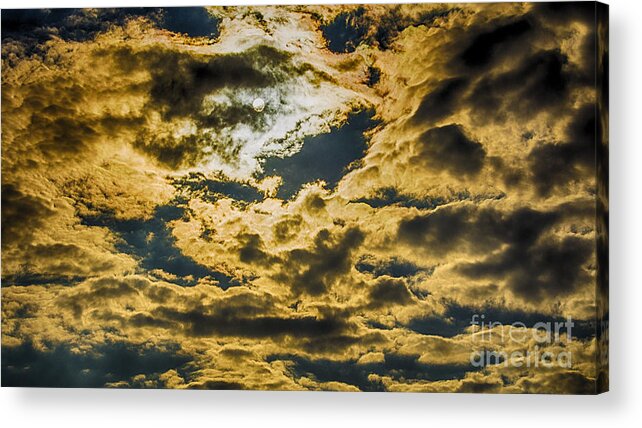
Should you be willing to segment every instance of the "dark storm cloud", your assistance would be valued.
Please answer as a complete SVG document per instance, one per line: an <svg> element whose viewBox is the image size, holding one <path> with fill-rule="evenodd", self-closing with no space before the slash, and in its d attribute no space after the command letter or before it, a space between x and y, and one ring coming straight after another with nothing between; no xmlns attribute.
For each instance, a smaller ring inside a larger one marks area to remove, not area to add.
<svg viewBox="0 0 642 428"><path fill-rule="evenodd" d="M418 126L423 125L429 125L452 114L459 106L459 102L468 87L469 83L468 78L458 77L442 80L435 89L424 96L412 117L411 123Z"/></svg>
<svg viewBox="0 0 642 428"><path fill-rule="evenodd" d="M363 232L357 228L350 228L340 236L334 236L326 229L319 232L314 240L314 246L310 249L294 249L284 255L280 273L274 276L276 280L289 285L295 295L304 294L316 296L326 293L336 281L349 272L352 266L351 258L354 251L363 243L365 236Z"/></svg>
<svg viewBox="0 0 642 428"><path fill-rule="evenodd" d="M481 210L469 205L463 206L450 206L402 220L399 225L397 235L401 241L414 246L421 247L434 254L445 254L454 250L466 250L476 252L488 251L498 246L502 241L502 234L510 233L507 229L502 214L491 209Z"/></svg>
<svg viewBox="0 0 642 428"><path fill-rule="evenodd" d="M452 364L426 364L419 362L417 356L398 355L390 353L385 355L385 362L360 364L355 361L338 361L322 359L310 359L294 355L272 355L267 358L267 362L278 361L292 361L291 374L296 380L305 376L321 382L330 382L334 381L354 385L362 391L386 391L385 386L377 380L372 380L371 373L383 376L390 376L396 380L437 380L460 379L464 377L466 373L477 370L472 366Z"/></svg>
<svg viewBox="0 0 642 428"><path fill-rule="evenodd" d="M25 193L19 189L15 184L3 184L1 193L2 201L2 245L3 251L11 246L21 246L29 245L34 232L42 227L46 226L48 219L54 212L52 209L52 204L43 198Z"/></svg>
<svg viewBox="0 0 642 428"><path fill-rule="evenodd" d="M440 120L450 115L454 110L471 109L477 123L505 122L509 115L531 117L541 111L559 111L560 115L569 105L569 95L573 89L583 87L590 88L593 84L595 35L593 31L581 40L581 63L571 63L568 57L558 49L541 49L539 41L559 38L556 33L560 25L565 26L577 21L586 23L592 29L594 17L594 5L579 4L547 3L533 6L532 11L523 16L493 20L466 28L464 34L454 40L450 49L456 53L447 66L453 77L445 80L425 95L412 122L416 124ZM551 26L551 22L559 22L558 26ZM565 13L557 13L558 8Z"/></svg>
<svg viewBox="0 0 642 428"><path fill-rule="evenodd" d="M581 208L563 206L557 211L543 212L524 207L509 213L502 213L490 208L478 209L467 206L441 209L401 221L398 230L398 237L404 242L424 249L432 254L445 255L454 250L471 251L475 253L489 252L503 247L502 251L489 256L480 262L463 264L458 268L464 275L473 278L503 279L513 292L526 299L541 298L567 295L590 278L584 267L592 253L593 241L575 236L558 238L546 234L556 223L567 216L576 215Z"/></svg>
<svg viewBox="0 0 642 428"><path fill-rule="evenodd" d="M32 140L38 142L38 148L45 156L57 159L69 159L88 151L93 144L100 138L102 129L100 120L87 119L78 114L76 106L80 104L86 94L80 86L73 86L54 93L48 90L38 93L34 91L27 99L27 105L31 104L33 113L29 128ZM58 82L62 87L64 82ZM111 124L107 123L109 129ZM57 83L53 83L54 88Z"/></svg>
<svg viewBox="0 0 642 428"><path fill-rule="evenodd" d="M118 279L110 277L104 277L90 281L87 287L79 291L75 291L71 294L60 298L59 301L61 307L69 309L77 319L81 317L86 309L91 308L98 308L105 307L105 303L114 300L125 297L131 297L137 295L139 289L145 289L149 282L140 278L130 278Z"/></svg>
<svg viewBox="0 0 642 428"><path fill-rule="evenodd" d="M529 20L524 18L513 22L493 28L492 30L484 32L475 36L468 46L462 51L459 57L467 67L478 67L486 65L492 61L509 43L513 46L519 42L522 36L528 33L533 29L533 25Z"/></svg>
<svg viewBox="0 0 642 428"><path fill-rule="evenodd" d="M263 176L277 175L282 177L282 184L276 196L283 199L288 199L297 194L302 185L319 180L326 181L328 189L333 189L347 171L349 166L355 161L361 158L367 150L368 142L364 132L373 127L378 123L372 119L374 111L362 111L351 114L346 123L337 128L333 128L329 133L312 136L305 138L301 150L293 155L285 158L271 157L265 159Z"/></svg>
<svg viewBox="0 0 642 428"><path fill-rule="evenodd" d="M151 327L180 332L192 337L236 337L279 340L287 336L301 341L302 345L311 348L320 349L324 346L337 346L349 339L349 343L356 343L359 339L349 334L355 328L347 320L349 314L329 308L320 308L318 315L301 315L277 305L270 294L258 294L243 289L234 294L226 294L211 303L203 304L199 295L190 300L179 300L184 308L169 300L147 312L136 312L116 313L109 309L93 310L92 317L100 320L119 323L123 329ZM130 281L104 282L109 287L105 291L95 283L89 290L65 300L65 304L73 309L73 303L89 302L90 307L100 307L101 300L111 300L144 290L145 294L156 291L154 286L149 287L149 282L140 279L138 284ZM82 306L74 312L82 315ZM327 343L320 345L318 341Z"/></svg>
<svg viewBox="0 0 642 428"><path fill-rule="evenodd" d="M581 22L592 27L595 23L596 3L589 1L582 1L578 2L542 2L533 4L533 13L542 21L562 25L571 22Z"/></svg>
<svg viewBox="0 0 642 428"><path fill-rule="evenodd" d="M187 311L183 311L167 307L159 307L152 312L152 318L176 323L175 327L181 326L189 335L198 337L215 336L231 336L253 338L280 338L284 336L299 337L330 336L344 332L349 326L343 319L333 317L295 316L291 317L262 314L268 306L264 303L260 307L249 305L224 306L215 308L197 308Z"/></svg>
<svg viewBox="0 0 642 428"><path fill-rule="evenodd" d="M560 108L568 103L568 96L571 86L577 82L578 77L567 57L558 50L544 50L527 57L512 69L497 75L482 77L468 97L467 102L473 109L476 115L501 122L505 121L508 113L531 116L541 111Z"/></svg>
<svg viewBox="0 0 642 428"><path fill-rule="evenodd" d="M497 255L490 256L481 262L466 264L460 267L460 271L465 275L472 278L488 278L504 280L514 293L525 299L533 299L550 298L568 295L572 293L581 285L590 280L590 276L584 269L584 265L588 262L593 250L594 241L573 237L567 237L558 241L554 240L549 242L533 243L517 241L511 244L508 248Z"/></svg>
<svg viewBox="0 0 642 428"><path fill-rule="evenodd" d="M423 215L418 215L401 221L397 231L397 237L403 242L415 246L420 246L437 253L446 253L465 243L461 240L465 229L472 229L468 223L472 218L470 209L460 209L456 210L448 209L439 209L434 212Z"/></svg>
<svg viewBox="0 0 642 428"><path fill-rule="evenodd" d="M574 117L566 132L566 141L540 145L536 147L529 153L528 158L535 186L540 194L546 196L553 190L570 182L596 174L595 166L596 152L596 139L595 132L596 128L595 105L589 104L573 112Z"/></svg>
<svg viewBox="0 0 642 428"><path fill-rule="evenodd" d="M178 276L175 281L178 285L189 286L196 285L199 279L210 278L217 280L221 288L225 289L241 284L236 279L198 263L190 257L184 255L176 245L175 239L167 223L184 217L184 209L178 206L170 205L156 207L153 217L149 219L134 219L122 220L107 212L82 216L81 221L85 226L100 227L106 227L123 240L115 245L119 251L132 255L139 259L140 267L152 271L156 269Z"/></svg>
<svg viewBox="0 0 642 428"><path fill-rule="evenodd" d="M445 171L457 176L474 176L481 170L486 154L485 150L481 144L469 138L460 125L451 124L441 127L429 129L419 137L415 146L416 152L409 162L422 164L434 170Z"/></svg>
<svg viewBox="0 0 642 428"><path fill-rule="evenodd" d="M590 29L594 27L595 13L595 5L590 2L546 2L533 4L530 12L522 16L508 18L501 18L469 27L464 35L457 42L456 54L450 65L456 70L468 69L474 74L482 71L506 60L510 60L516 57L528 56L537 53L535 46L538 40L549 38L556 38L556 32L560 27L565 27L574 22L581 22L587 25ZM589 61L586 65L593 59L588 55L582 61ZM593 36L589 34L585 41L591 40Z"/></svg>
<svg viewBox="0 0 642 428"><path fill-rule="evenodd" d="M370 290L368 295L370 308L376 308L387 307L397 305L405 305L411 303L413 300L412 294L407 287L405 281L398 278L380 277L374 284Z"/></svg>
<svg viewBox="0 0 642 428"><path fill-rule="evenodd" d="M133 145L137 149L146 154L168 168L175 169L185 168L196 165L205 157L203 153L203 148L212 146L213 142L210 136L203 132L199 132L192 134L179 137L154 135L154 132L141 132L137 137ZM231 161L236 158L240 147L226 144L218 144L215 151L227 161Z"/></svg>
<svg viewBox="0 0 642 428"><path fill-rule="evenodd" d="M2 387L18 386L23 387L78 387L91 388L104 387L107 383L125 381L138 374L159 375L170 369L180 368L190 362L191 358L183 353L178 345L167 345L161 348L156 348L117 342L97 345L91 349L79 352L64 344L52 346L45 350L38 349L28 341L15 347L2 346Z"/></svg>
<svg viewBox="0 0 642 428"><path fill-rule="evenodd" d="M381 76L381 71L378 67L370 66L367 69L367 76L365 81L366 85L370 87L374 87L380 80Z"/></svg>

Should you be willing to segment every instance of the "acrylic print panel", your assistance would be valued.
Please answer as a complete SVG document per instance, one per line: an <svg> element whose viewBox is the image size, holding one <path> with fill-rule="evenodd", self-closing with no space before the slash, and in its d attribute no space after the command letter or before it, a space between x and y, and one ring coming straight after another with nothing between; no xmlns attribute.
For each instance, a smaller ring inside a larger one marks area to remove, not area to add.
<svg viewBox="0 0 642 428"><path fill-rule="evenodd" d="M2 386L592 394L608 389L608 165L607 8L594 2L576 3L521 3L2 10Z"/></svg>

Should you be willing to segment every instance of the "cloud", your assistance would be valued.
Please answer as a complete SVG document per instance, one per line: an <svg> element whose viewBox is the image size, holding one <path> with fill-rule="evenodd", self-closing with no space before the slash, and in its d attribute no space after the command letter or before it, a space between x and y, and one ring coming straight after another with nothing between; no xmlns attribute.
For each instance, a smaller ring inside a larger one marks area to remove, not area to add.
<svg viewBox="0 0 642 428"><path fill-rule="evenodd" d="M384 275L396 278L412 276L423 271L424 270L410 262L402 260L396 257L386 260L379 260L372 256L362 256L355 266L358 271L371 273L374 277L384 276Z"/></svg>
<svg viewBox="0 0 642 428"><path fill-rule="evenodd" d="M592 241L573 237L567 237L556 243L556 241L534 244L527 241L514 244L509 248L496 256L491 256L480 262L464 265L460 268L466 276L477 278L481 277L506 280L507 284L513 292L525 299L538 298L545 298L550 299L570 294L578 287L585 284L590 280L590 276L585 270L585 266L592 251Z"/></svg>
<svg viewBox="0 0 642 428"><path fill-rule="evenodd" d="M33 196L22 192L13 184L2 185L2 231L3 253L5 250L5 246L18 244L23 245L28 244L35 230L46 226L48 217L52 214L52 210L47 201L37 196Z"/></svg>
<svg viewBox="0 0 642 428"><path fill-rule="evenodd" d="M574 236L556 237L549 234L553 227L566 216L572 215L572 210L562 209L555 211L541 212L524 207L509 213L498 212L493 209L478 209L468 205L447 207L400 221L397 234L400 239L430 254L445 254L456 251L476 254L491 253L482 260L462 263L458 269L469 278L487 278L505 282L511 291L524 299L545 298L554 298L572 293L576 288L588 282L591 278L585 268L591 254L592 240Z"/></svg>
<svg viewBox="0 0 642 428"><path fill-rule="evenodd" d="M433 123L446 117L453 113L458 106L458 103L467 88L469 83L466 78L459 77L455 77L439 82L438 86L424 96L412 117L412 123L419 126Z"/></svg>
<svg viewBox="0 0 642 428"><path fill-rule="evenodd" d="M152 316L182 324L189 335L198 336L229 336L259 338L268 338L276 340L285 335L290 336L330 336L340 332L346 328L342 321L331 319L320 319L313 317L244 316L232 313L229 307L212 313L197 309L186 312L182 312L169 308L160 307L155 311ZM249 309L241 305L237 310Z"/></svg>
<svg viewBox="0 0 642 428"><path fill-rule="evenodd" d="M379 278L369 292L370 307L377 308L385 306L404 305L412 302L412 294L408 289L404 281L400 279L382 277L384 278Z"/></svg>
<svg viewBox="0 0 642 428"><path fill-rule="evenodd" d="M595 156L596 145L594 132L596 128L595 109L593 105L585 105L576 112L566 131L566 141L555 143L542 144L536 147L529 153L528 158L533 177L533 181L539 193L543 195L548 195L555 189L572 181L591 176L595 173Z"/></svg>
<svg viewBox="0 0 642 428"><path fill-rule="evenodd" d="M170 169L187 169L196 167L222 170L226 175L246 179L260 169L258 157L269 154L283 156L292 154L292 148L300 137L325 131L329 125L338 121L342 110L349 108L355 95L338 87L323 103L310 104L310 99L337 86L332 76L307 62L299 60L289 52L267 44L256 44L241 52L227 52L204 54L173 50L158 46L154 49L134 50L121 47L109 53L121 68L132 70L143 68L150 72L148 109L153 112L147 124L148 128L138 134L134 146ZM266 106L259 114L251 104L258 98L265 100Z"/></svg>
<svg viewBox="0 0 642 428"><path fill-rule="evenodd" d="M454 174L465 176L476 175L481 170L485 156L485 151L482 145L469 139L464 132L461 126L453 124L428 130L419 137L415 155L411 157L410 162L423 164L432 169L442 169Z"/></svg>
<svg viewBox="0 0 642 428"><path fill-rule="evenodd" d="M314 296L323 294L329 291L336 281L348 272L352 266L352 253L363 243L365 236L361 230L353 227L346 230L340 236L336 237L327 229L321 230L314 239L314 246L310 249L293 249L283 259L281 271L275 276L276 280L289 285L295 295L306 294Z"/></svg>
<svg viewBox="0 0 642 428"><path fill-rule="evenodd" d="M474 109L477 115L491 117L497 120L505 120L506 116L511 114L534 115L544 110L551 112L560 108L565 104L565 96L574 80L573 71L569 69L567 57L558 50L542 50L526 58L511 70L494 76L480 79L470 94L467 100Z"/></svg>
<svg viewBox="0 0 642 428"><path fill-rule="evenodd" d="M171 182L186 199L199 198L208 202L214 202L221 198L230 198L236 201L249 203L261 201L265 197L257 188L245 183L236 181L228 180L223 177L217 179L207 178L201 173L190 173L190 174L176 178Z"/></svg>
<svg viewBox="0 0 642 428"><path fill-rule="evenodd" d="M519 42L522 36L532 31L533 25L528 18L526 19L520 19L510 23L500 26L494 28L489 31L481 33L475 36L468 46L461 52L459 59L467 66L472 68L484 66L490 63L498 53L500 49L505 51L506 46L509 42L514 46Z"/></svg>

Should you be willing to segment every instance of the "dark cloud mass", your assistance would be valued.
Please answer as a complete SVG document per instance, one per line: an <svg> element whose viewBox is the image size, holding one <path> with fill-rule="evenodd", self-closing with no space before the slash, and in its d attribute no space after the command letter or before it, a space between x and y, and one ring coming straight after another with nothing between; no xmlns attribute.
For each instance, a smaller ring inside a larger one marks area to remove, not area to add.
<svg viewBox="0 0 642 428"><path fill-rule="evenodd" d="M313 249L297 249L291 250L284 259L282 271L275 278L290 286L295 294L305 293L314 296L326 293L338 279L347 274L352 266L351 259L353 251L364 242L364 233L357 228L350 228L337 237L332 235L327 229L322 230L315 236Z"/></svg>
<svg viewBox="0 0 642 428"><path fill-rule="evenodd" d="M566 94L572 81L572 71L568 70L568 64L566 56L557 50L539 52L523 60L516 69L491 77L482 78L469 96L468 101L478 114L504 121L507 114L518 112L525 115L533 115L545 109L563 107Z"/></svg>
<svg viewBox="0 0 642 428"><path fill-rule="evenodd" d="M412 300L412 294L408 289L404 281L399 279L381 278L375 283L369 294L370 304L371 307L378 308L384 306L404 305L410 303Z"/></svg>
<svg viewBox="0 0 642 428"><path fill-rule="evenodd" d="M563 216L565 212L540 212L529 209L521 209L507 216L490 209L481 210L462 207L458 208L444 208L437 211L402 221L399 226L398 233L399 238L430 253L450 252L464 249L481 253L501 250L479 262L463 264L459 269L470 278L487 278L506 281L507 286L518 295L526 299L567 295L589 280L585 265L591 255L592 241L583 238L569 237L559 240L545 235Z"/></svg>
<svg viewBox="0 0 642 428"><path fill-rule="evenodd" d="M355 266L358 271L370 273L376 277L385 275L396 278L410 276L414 275L425 270L407 261L401 260L395 257L388 260L379 260L371 256L363 256Z"/></svg>
<svg viewBox="0 0 642 428"><path fill-rule="evenodd" d="M567 129L565 141L546 144L536 147L530 152L528 157L534 177L534 182L540 194L547 195L556 188L572 181L595 174L596 144L595 135L596 124L595 111L594 105L588 105L579 109L571 123Z"/></svg>
<svg viewBox="0 0 642 428"><path fill-rule="evenodd" d="M466 66L471 67L477 67L486 65L491 62L498 51L509 42L513 43L518 42L521 37L531 31L533 26L528 19L520 19L520 20L495 28L490 31L476 35L468 47L462 52L460 56Z"/></svg>
<svg viewBox="0 0 642 428"><path fill-rule="evenodd" d="M42 198L23 193L14 184L2 184L2 236L3 250L5 244L12 243L17 243L22 246L27 245L34 231L46 225L47 217L54 213L51 206Z"/></svg>
<svg viewBox="0 0 642 428"><path fill-rule="evenodd" d="M160 308L153 314L163 319L179 323L185 327L188 334L196 336L232 336L256 338L270 338L277 339L285 335L301 337L310 336L329 336L345 329L345 324L342 320L330 319L321 319L310 317L247 316L237 315L230 310L226 309L211 314L196 310L181 312L168 308Z"/></svg>
<svg viewBox="0 0 642 428"><path fill-rule="evenodd" d="M417 125L428 124L446 117L452 113L455 109L458 101L468 86L468 81L464 78L452 78L440 82L439 86L425 96L421 101L412 118L413 123Z"/></svg>
<svg viewBox="0 0 642 428"><path fill-rule="evenodd" d="M552 3L399 4L2 10L2 386L510 393L595 393L608 387L608 10L596 2ZM475 318L498 335L518 322L526 335L548 323L574 322L573 333L543 344L486 338L476 329ZM519 352L572 353L570 366L514 365L507 356ZM479 366L470 359L479 350L501 356Z"/></svg>
<svg viewBox="0 0 642 428"><path fill-rule="evenodd" d="M445 170L453 174L465 176L475 175L481 170L486 153L481 144L468 138L460 125L453 124L428 130L419 137L417 152L410 161L424 164L431 169Z"/></svg>

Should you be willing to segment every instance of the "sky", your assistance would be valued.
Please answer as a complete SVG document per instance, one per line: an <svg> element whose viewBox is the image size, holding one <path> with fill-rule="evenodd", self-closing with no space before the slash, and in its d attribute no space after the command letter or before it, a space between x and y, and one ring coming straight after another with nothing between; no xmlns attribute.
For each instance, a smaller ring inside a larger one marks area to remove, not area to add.
<svg viewBox="0 0 642 428"><path fill-rule="evenodd" d="M606 33L593 2L569 4L461 4L2 10L2 386L13 386L587 394L603 389L609 374L601 363L604 340L599 323L608 317L607 267L603 260L608 250L607 139L608 93L595 78L607 68ZM538 325L573 321L573 331L546 341L537 340ZM479 365L473 356L488 350L517 358ZM475 321L494 322L483 335ZM519 323L520 341L506 335ZM562 354L573 357L569 365L555 359Z"/></svg>

